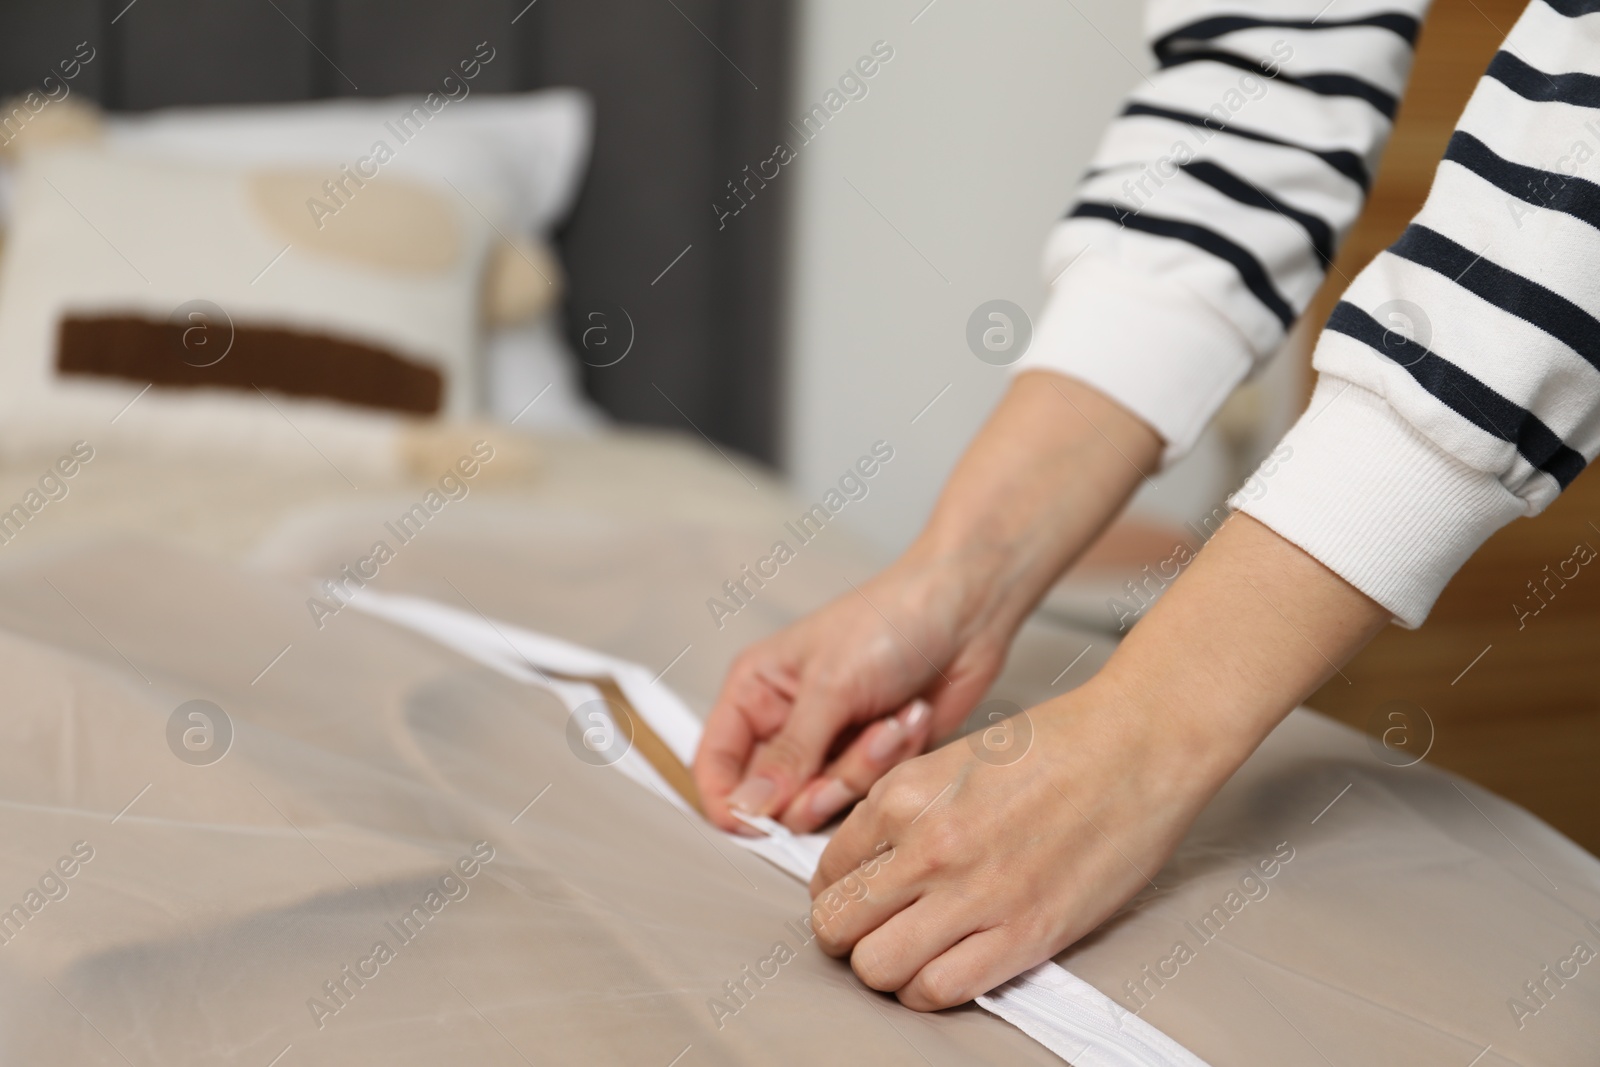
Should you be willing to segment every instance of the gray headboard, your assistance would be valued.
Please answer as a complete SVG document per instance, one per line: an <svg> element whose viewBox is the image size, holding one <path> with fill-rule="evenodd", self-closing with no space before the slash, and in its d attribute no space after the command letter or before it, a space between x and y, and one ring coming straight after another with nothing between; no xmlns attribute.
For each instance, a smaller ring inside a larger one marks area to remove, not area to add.
<svg viewBox="0 0 1600 1067"><path fill-rule="evenodd" d="M592 167L576 210L558 237L572 279L566 314L576 352L591 311L607 312L608 339L619 340L628 327L612 324L619 306L633 323L634 344L626 359L608 367L585 367L587 389L619 419L697 430L770 462L777 447L777 316L784 182L770 182L737 218L720 227L715 208L745 169L769 158L784 126L791 20L787 0L219 0L0 0L0 94L33 89L85 39L98 53L72 85L114 111L218 103L264 102L428 90L481 40L498 51L474 89L509 92L563 84L584 88L596 102L597 136Z"/></svg>

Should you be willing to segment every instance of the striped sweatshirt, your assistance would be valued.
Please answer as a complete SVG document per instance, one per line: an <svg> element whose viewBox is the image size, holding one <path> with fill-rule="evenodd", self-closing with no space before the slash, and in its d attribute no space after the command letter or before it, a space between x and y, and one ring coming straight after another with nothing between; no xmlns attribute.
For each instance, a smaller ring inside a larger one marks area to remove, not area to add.
<svg viewBox="0 0 1600 1067"><path fill-rule="evenodd" d="M1441 161L1425 205L1401 237L1353 280L1318 341L1313 362L1319 376L1309 407L1285 438L1292 448L1254 500L1230 500L1378 601L1404 626L1420 625L1451 575L1501 525L1545 508L1600 450L1600 31L1600 0L1531 0L1477 86ZM1232 390L1277 349L1313 296L1364 203L1405 86L1425 0L1150 0L1146 19L1158 68L1141 82L1105 135L1073 205L1048 239L1045 258L1052 289L1032 345L1015 370L1048 369L1076 377L1110 396L1161 433L1169 461L1187 451Z"/></svg>

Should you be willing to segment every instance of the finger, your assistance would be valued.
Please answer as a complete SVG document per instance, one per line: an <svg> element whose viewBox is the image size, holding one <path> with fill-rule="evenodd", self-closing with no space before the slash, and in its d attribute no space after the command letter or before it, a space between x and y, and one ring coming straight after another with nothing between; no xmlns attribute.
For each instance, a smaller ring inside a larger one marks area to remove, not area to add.
<svg viewBox="0 0 1600 1067"><path fill-rule="evenodd" d="M783 813L780 821L796 832L809 832L823 826L848 805L862 798L874 783L897 764L922 752L928 744L932 727L931 709L926 701L919 699L910 703L897 714L871 725L817 778L803 787Z"/></svg>
<svg viewBox="0 0 1600 1067"><path fill-rule="evenodd" d="M792 703L798 692L799 681L792 671L776 669L773 665L765 664L757 667L755 673L758 678L786 701Z"/></svg>
<svg viewBox="0 0 1600 1067"><path fill-rule="evenodd" d="M896 994L903 1005L916 1011L935 1011L968 1002L1042 962L1059 950L1018 935L1016 926L995 926L972 933L924 965Z"/></svg>
<svg viewBox="0 0 1600 1067"><path fill-rule="evenodd" d="M809 885L809 889L813 898L866 860L882 855L887 863L894 859L893 842L889 840L871 801L852 810L834 834L819 860Z"/></svg>
<svg viewBox="0 0 1600 1067"><path fill-rule="evenodd" d="M745 716L735 708L722 716L708 719L695 760L693 771L704 814L714 824L725 830L741 830L744 826L732 816L727 798L741 780L757 740Z"/></svg>
<svg viewBox="0 0 1600 1067"><path fill-rule="evenodd" d="M907 876L908 866L893 867L893 851L885 841L882 853L863 860L842 877L819 893L812 903L812 926L819 948L831 956L839 957L851 952L860 940L915 903L922 891L921 885Z"/></svg>
<svg viewBox="0 0 1600 1067"><path fill-rule="evenodd" d="M993 679L989 673L967 674L957 672L950 682L941 681L930 687L926 695L931 707L930 747L936 747L958 731L985 695Z"/></svg>
<svg viewBox="0 0 1600 1067"><path fill-rule="evenodd" d="M971 915L973 901L951 893L937 893L919 898L856 942L850 957L851 967L866 985L882 992L896 992L906 985L927 965L971 933L974 927Z"/></svg>
<svg viewBox="0 0 1600 1067"><path fill-rule="evenodd" d="M727 797L744 777L757 742L777 732L791 707L787 694L778 687L785 672L765 662L765 655L748 653L735 663L706 721L693 768L704 811L712 822L725 829L742 831L746 828L730 815Z"/></svg>
<svg viewBox="0 0 1600 1067"><path fill-rule="evenodd" d="M798 792L816 773L840 732L854 720L856 708L829 689L813 684L801 688L792 710L777 731L757 747L751 758L744 779L728 797L728 804L750 814L767 815L784 809Z"/></svg>

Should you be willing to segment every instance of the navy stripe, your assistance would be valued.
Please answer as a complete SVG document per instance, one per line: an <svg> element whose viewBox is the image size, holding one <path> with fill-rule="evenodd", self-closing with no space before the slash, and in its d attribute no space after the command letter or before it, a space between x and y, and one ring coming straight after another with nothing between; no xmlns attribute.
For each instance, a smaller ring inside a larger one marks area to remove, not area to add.
<svg viewBox="0 0 1600 1067"><path fill-rule="evenodd" d="M1578 305L1555 292L1497 264L1429 228L1413 223L1389 249L1391 253L1437 272L1496 307L1531 324L1570 347L1593 366L1600 370L1600 322Z"/></svg>
<svg viewBox="0 0 1600 1067"><path fill-rule="evenodd" d="M1501 157L1474 136L1459 130L1452 136L1444 158L1463 167L1509 194L1535 206L1565 213L1600 230L1600 185L1581 178L1515 163ZM1600 0L1593 1L1600 10Z"/></svg>
<svg viewBox="0 0 1600 1067"><path fill-rule="evenodd" d="M1242 16L1215 16L1203 19L1168 32L1154 42L1152 48L1158 58L1165 60L1179 42L1209 40L1242 30L1258 28L1276 28L1299 31L1333 30L1358 27L1370 27L1388 30L1398 35L1410 45L1415 46L1419 28L1418 20L1410 15L1399 13L1381 13L1356 19L1340 21L1319 21L1270 19Z"/></svg>
<svg viewBox="0 0 1600 1067"><path fill-rule="evenodd" d="M1500 439L1514 444L1517 450L1531 465L1553 477L1563 489L1585 468L1585 460L1531 412L1504 397L1461 368L1397 331L1389 330L1362 309L1341 300L1330 317L1326 329L1352 337L1405 369L1429 394L1469 422Z"/></svg>
<svg viewBox="0 0 1600 1067"><path fill-rule="evenodd" d="M1587 14L1600 13L1600 0L1543 0L1547 5L1559 14L1571 18L1575 18Z"/></svg>
<svg viewBox="0 0 1600 1067"><path fill-rule="evenodd" d="M1560 102L1588 108L1600 108L1600 77L1583 73L1546 73L1531 66L1507 51L1499 51L1490 63L1485 76L1499 81L1518 95L1535 102Z"/></svg>
<svg viewBox="0 0 1600 1067"><path fill-rule="evenodd" d="M1247 288L1280 322L1286 331L1292 326L1296 313L1276 289L1267 272L1251 252L1214 231L1193 223L1139 214L1109 203L1087 202L1077 204L1068 217L1096 218L1116 222L1125 227L1158 236L1184 241L1227 262L1235 268Z"/></svg>
<svg viewBox="0 0 1600 1067"><path fill-rule="evenodd" d="M1122 115L1130 117L1139 116L1154 117L1262 143L1270 144L1308 153L1320 159L1333 169L1358 184L1364 193L1369 190L1371 181L1366 165L1359 155L1347 150L1319 150L1268 135L1219 123L1207 116L1134 102L1125 107Z"/></svg>
<svg viewBox="0 0 1600 1067"><path fill-rule="evenodd" d="M1297 223L1305 230L1317 258L1325 265L1332 261L1335 240L1331 226L1319 217L1300 210L1275 198L1228 170L1210 161L1195 161L1180 165L1180 169L1232 199L1251 206L1277 212Z"/></svg>
<svg viewBox="0 0 1600 1067"><path fill-rule="evenodd" d="M1256 61L1225 51L1205 49L1177 53L1161 60L1162 69L1167 69L1195 62L1211 62L1252 72L1262 77L1297 86L1320 95L1362 99L1392 121L1398 108L1398 100L1393 94L1353 76L1342 74L1308 74L1293 76L1286 73L1267 75Z"/></svg>

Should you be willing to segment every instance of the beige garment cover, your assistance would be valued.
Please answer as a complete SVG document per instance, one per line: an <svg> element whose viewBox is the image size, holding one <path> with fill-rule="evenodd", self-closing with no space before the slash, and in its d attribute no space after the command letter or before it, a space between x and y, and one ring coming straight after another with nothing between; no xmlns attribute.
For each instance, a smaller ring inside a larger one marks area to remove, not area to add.
<svg viewBox="0 0 1600 1067"><path fill-rule="evenodd" d="M1055 1058L1018 1031L970 1006L930 1017L907 1012L801 941L804 889L757 858L734 849L616 772L575 759L558 702L356 611L312 623L304 574L334 575L369 525L350 516L263 550L278 576L136 543L89 548L0 570L0 658L6 678L0 908L20 903L28 917L0 927L0 1062L35 1064L384 1064L1051 1063ZM1518 808L1425 766L1395 770L1376 759L1361 736L1301 711L1280 728L1209 809L1151 890L1059 962L1134 1009L1124 983L1143 983L1143 1016L1217 1067L1304 1064L1593 1064L1600 1044L1600 962L1573 963L1575 943L1599 947L1600 864ZM786 601L815 600L832 563L818 546L740 629L714 630L700 604L720 580L702 529L668 524L612 537L538 513L486 507L405 547L378 580L386 591L420 593L660 667L691 646L664 678L701 711L732 650L781 620ZM207 767L180 761L167 740L173 711L192 698L216 702L233 722L231 751ZM1028 631L1000 687L1019 703L1039 699L1085 639ZM49 875L82 841L93 853L69 878ZM732 982L746 991L732 1017L710 1010ZM1273 877L1245 881L1246 868L1278 857Z"/></svg>

